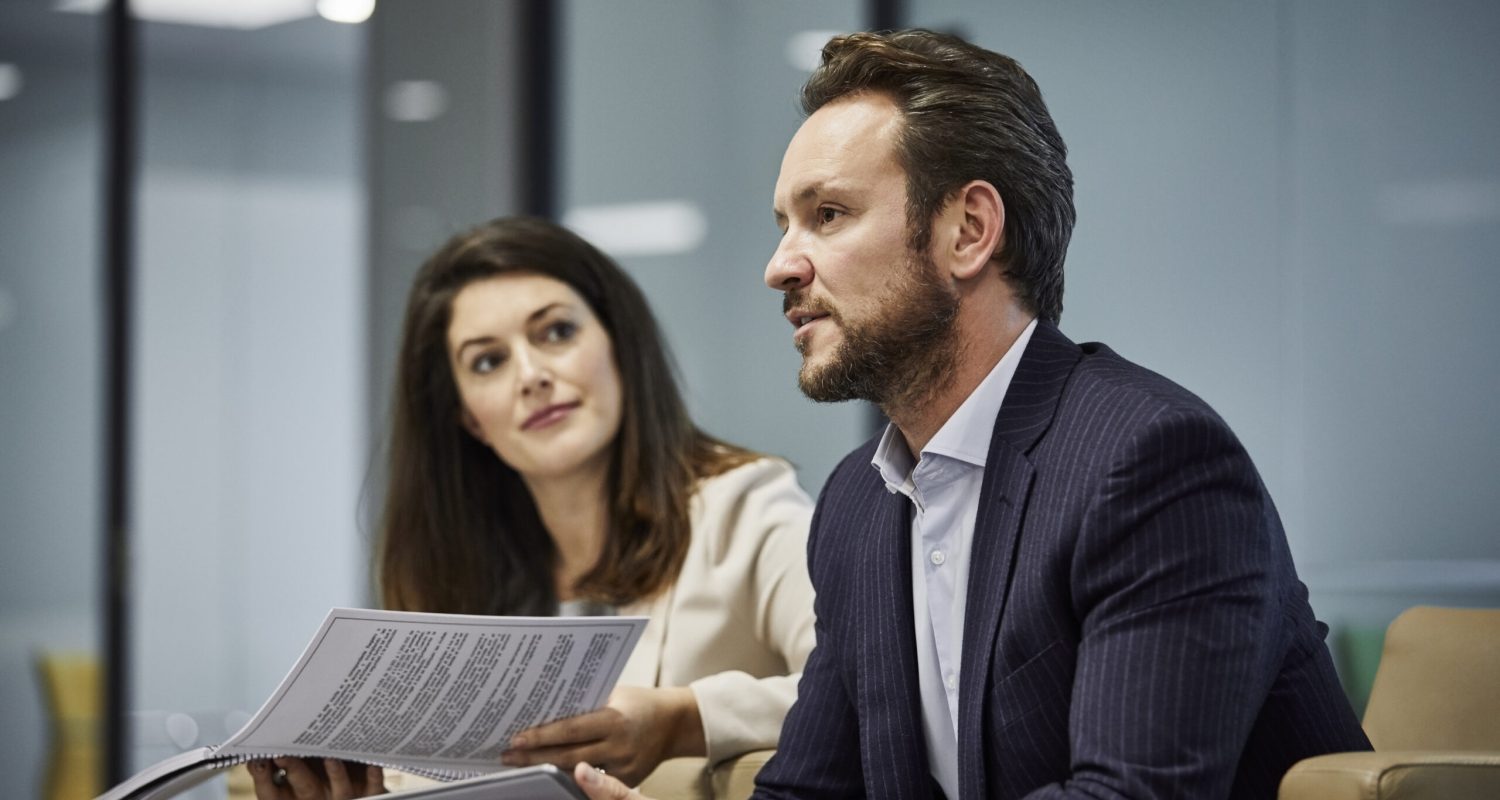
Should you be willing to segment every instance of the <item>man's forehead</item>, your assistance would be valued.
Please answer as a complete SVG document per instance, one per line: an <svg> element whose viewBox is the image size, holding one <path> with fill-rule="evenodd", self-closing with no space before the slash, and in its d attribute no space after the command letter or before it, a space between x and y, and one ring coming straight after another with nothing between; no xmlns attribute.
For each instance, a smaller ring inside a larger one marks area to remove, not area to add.
<svg viewBox="0 0 1500 800"><path fill-rule="evenodd" d="M900 121L899 111L891 100L879 95L863 94L837 100L819 109L804 122L787 147L776 189L776 203L793 202L826 191L860 184L880 174L900 167L894 156L895 133Z"/></svg>

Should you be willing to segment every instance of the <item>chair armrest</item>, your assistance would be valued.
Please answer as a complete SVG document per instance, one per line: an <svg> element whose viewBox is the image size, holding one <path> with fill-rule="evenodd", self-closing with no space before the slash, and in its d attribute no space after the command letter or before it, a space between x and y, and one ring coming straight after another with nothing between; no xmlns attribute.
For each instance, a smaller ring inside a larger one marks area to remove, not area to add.
<svg viewBox="0 0 1500 800"><path fill-rule="evenodd" d="M642 794L655 800L712 800L706 759L699 757L683 757L665 760L644 779L638 788Z"/></svg>
<svg viewBox="0 0 1500 800"><path fill-rule="evenodd" d="M775 750L762 750L747 753L720 763L714 768L712 778L713 797L717 800L747 800L754 791L756 776L760 770L774 754Z"/></svg>
<svg viewBox="0 0 1500 800"><path fill-rule="evenodd" d="M1281 782L1278 800L1426 800L1430 798L1500 797L1500 752L1460 751L1385 751L1333 754L1306 759L1294 765Z"/></svg>

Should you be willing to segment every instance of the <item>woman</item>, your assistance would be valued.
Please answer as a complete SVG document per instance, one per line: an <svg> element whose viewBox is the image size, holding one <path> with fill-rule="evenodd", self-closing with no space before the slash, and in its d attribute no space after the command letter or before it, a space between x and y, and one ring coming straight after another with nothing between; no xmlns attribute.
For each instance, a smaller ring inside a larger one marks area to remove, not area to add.
<svg viewBox="0 0 1500 800"><path fill-rule="evenodd" d="M502 761L515 766L547 762L569 768L583 759L634 785L666 758L705 755L711 762L773 746L813 640L812 595L803 555L811 506L788 465L707 436L689 420L654 319L639 290L617 265L585 241L556 225L538 219L498 219L452 239L422 266L409 297L398 364L388 480L377 567L384 603L394 609L458 613L532 615L607 612L647 615L650 620L605 709L517 734ZM251 773L269 787L266 764ZM287 777L307 779L294 760Z"/></svg>

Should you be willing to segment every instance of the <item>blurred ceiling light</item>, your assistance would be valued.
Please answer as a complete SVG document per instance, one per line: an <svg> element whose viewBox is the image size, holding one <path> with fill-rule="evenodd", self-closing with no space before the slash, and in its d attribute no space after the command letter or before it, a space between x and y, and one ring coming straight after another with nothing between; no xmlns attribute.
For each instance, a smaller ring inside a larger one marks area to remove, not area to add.
<svg viewBox="0 0 1500 800"><path fill-rule="evenodd" d="M313 16L315 0L129 0L131 13L137 18L145 21L199 26L204 27L252 30ZM98 13L108 6L110 0L58 0L53 7L59 11L78 13Z"/></svg>
<svg viewBox="0 0 1500 800"><path fill-rule="evenodd" d="M325 19L335 22L350 24L363 23L369 19L375 9L375 0L317 0L316 5L317 13Z"/></svg>
<svg viewBox="0 0 1500 800"><path fill-rule="evenodd" d="M448 107L448 94L444 86L434 81L422 80L395 81L386 89L384 100L384 107L387 117L393 120L403 122L422 122L434 120L445 113Z"/></svg>
<svg viewBox="0 0 1500 800"><path fill-rule="evenodd" d="M836 30L809 30L796 33L789 37L784 46L784 55L789 64L802 71L810 72L817 68L821 62L821 53L824 46L830 39L843 33Z"/></svg>
<svg viewBox="0 0 1500 800"><path fill-rule="evenodd" d="M615 256L666 255L690 252L698 248L707 236L707 220L697 204L683 200L660 201L577 207L564 214L564 224L605 252Z"/></svg>
<svg viewBox="0 0 1500 800"><path fill-rule="evenodd" d="M0 62L0 101L12 99L20 93L23 83L21 71L15 64Z"/></svg>

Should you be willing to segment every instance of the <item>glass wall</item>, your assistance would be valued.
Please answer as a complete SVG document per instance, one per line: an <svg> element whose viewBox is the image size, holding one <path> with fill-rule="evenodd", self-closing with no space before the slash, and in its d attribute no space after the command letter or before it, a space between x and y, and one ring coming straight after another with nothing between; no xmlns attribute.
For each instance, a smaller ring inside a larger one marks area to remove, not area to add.
<svg viewBox="0 0 1500 800"><path fill-rule="evenodd" d="M830 35L866 27L867 2L683 3L663 0L611 3L572 0L562 13L560 192L563 220L618 258L646 292L678 360L689 405L697 422L715 435L792 460L805 487L814 494L840 457L870 434L870 413L864 404L817 405L802 397L794 382L800 359L792 347L790 329L781 315L780 296L763 285L762 274L779 236L771 213L771 195L785 145L801 120L797 92Z"/></svg>
<svg viewBox="0 0 1500 800"><path fill-rule="evenodd" d="M102 23L99 17L57 14L47 2L0 2L0 708L5 708L5 747L0 749L0 774L7 775L7 792L19 797L90 796L97 783L98 667L102 538L103 294L100 241L103 186L100 179L104 129ZM44 681L44 665L57 682Z"/></svg>
<svg viewBox="0 0 1500 800"><path fill-rule="evenodd" d="M1343 650L1411 604L1500 605L1500 515L1486 498L1500 468L1500 429L1490 400L1500 389L1500 359L1489 345L1499 331L1492 309L1500 302L1500 154L1493 145L1500 109L1492 78L1500 72L1500 9L1486 2L1075 3L921 0L909 6L913 24L962 31L977 42L1019 58L1040 84L1069 148L1077 185L1078 222L1068 261L1068 298L1062 327L1077 340L1098 339L1202 394L1228 420L1248 446L1281 510L1292 547L1320 615L1356 636L1335 640ZM1350 650L1343 661L1369 663Z"/></svg>
<svg viewBox="0 0 1500 800"><path fill-rule="evenodd" d="M317 18L310 4L281 16L237 17L255 4L222 4L229 17L147 18L141 23L141 129L133 434L134 540L131 678L135 769L188 747L220 742L240 726L273 689L330 606L366 603L367 557L356 515L367 462L365 435L365 252L363 39L359 28Z"/></svg>

